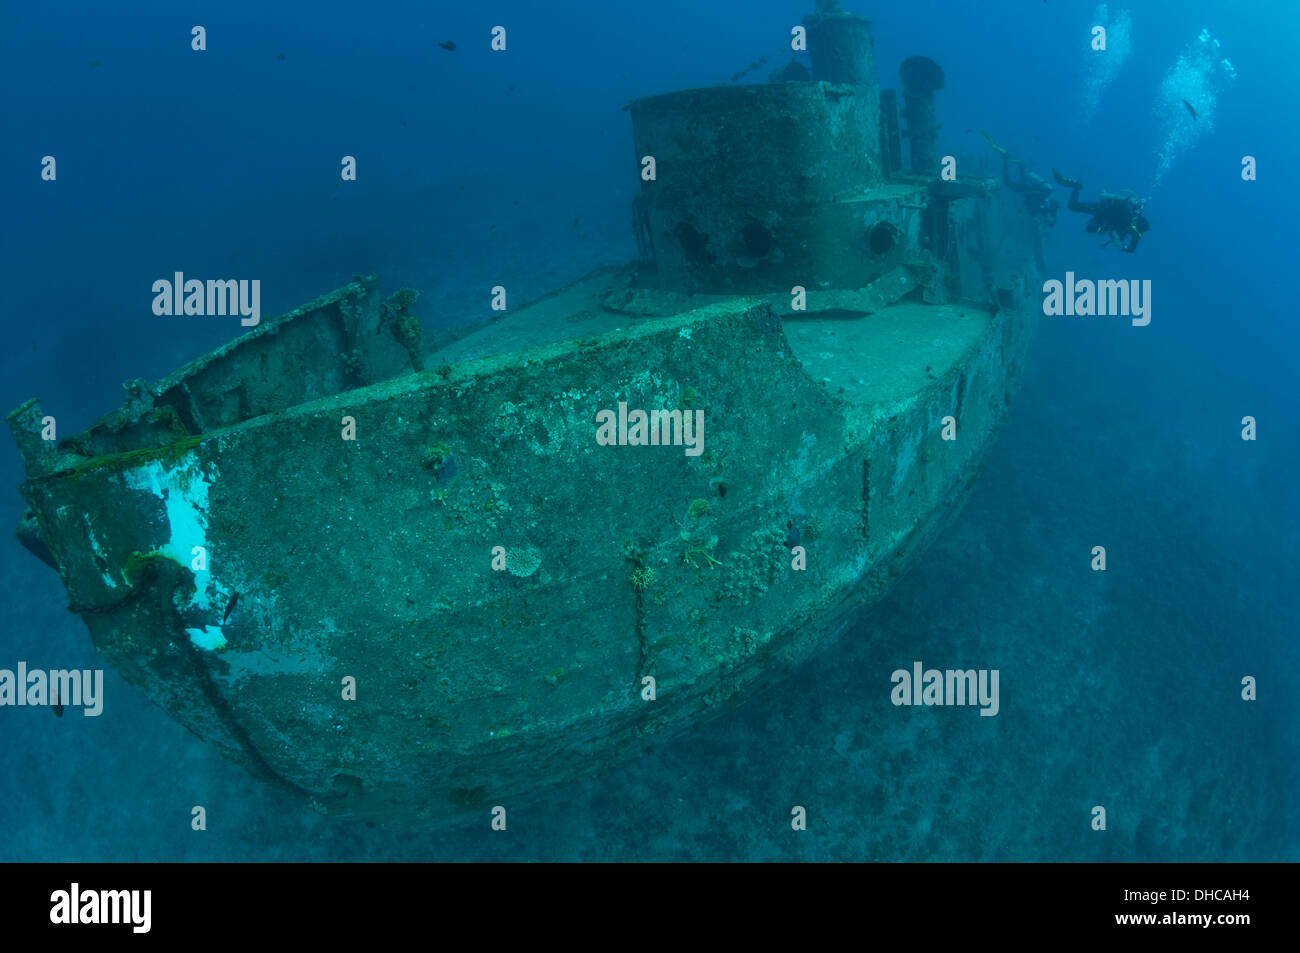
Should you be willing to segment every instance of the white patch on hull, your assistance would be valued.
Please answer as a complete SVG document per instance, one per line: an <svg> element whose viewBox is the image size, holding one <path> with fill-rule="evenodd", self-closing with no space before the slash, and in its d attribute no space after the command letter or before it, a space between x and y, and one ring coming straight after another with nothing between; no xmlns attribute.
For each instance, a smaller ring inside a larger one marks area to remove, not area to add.
<svg viewBox="0 0 1300 953"><path fill-rule="evenodd" d="M127 487L150 492L164 503L170 538L156 546L156 551L176 560L183 567L190 568L194 557L193 547L203 547L210 567L212 558L207 539L209 478L202 472L197 456L192 452L170 467L156 460L124 475ZM195 591L188 607L214 614L224 611L231 592L215 580L210 569L193 573ZM203 629L191 628L186 631L194 645L209 650L224 649L226 642L219 625L206 625Z"/></svg>

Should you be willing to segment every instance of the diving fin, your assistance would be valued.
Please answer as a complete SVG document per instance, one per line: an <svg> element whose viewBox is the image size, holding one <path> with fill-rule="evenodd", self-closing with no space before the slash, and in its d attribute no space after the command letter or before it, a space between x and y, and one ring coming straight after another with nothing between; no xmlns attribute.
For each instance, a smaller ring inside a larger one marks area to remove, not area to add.
<svg viewBox="0 0 1300 953"><path fill-rule="evenodd" d="M1062 186L1071 188L1082 187L1082 183L1080 180L1067 177L1054 168L1052 170L1055 181Z"/></svg>
<svg viewBox="0 0 1300 953"><path fill-rule="evenodd" d="M991 147L1000 154L1007 155L1007 150L996 142L987 131L980 130L980 134Z"/></svg>

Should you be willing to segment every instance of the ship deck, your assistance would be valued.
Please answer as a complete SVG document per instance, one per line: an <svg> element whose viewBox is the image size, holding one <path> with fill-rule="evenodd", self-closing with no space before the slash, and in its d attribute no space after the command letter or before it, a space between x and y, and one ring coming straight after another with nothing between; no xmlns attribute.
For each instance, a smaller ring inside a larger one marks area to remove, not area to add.
<svg viewBox="0 0 1300 953"><path fill-rule="evenodd" d="M992 317L986 309L967 303L930 305L908 300L891 303L869 313L861 311L861 292L817 292L814 299L817 310L783 317L784 332L792 350L810 376L840 398L863 409L895 402L917 393L958 366L963 355L987 334ZM630 289L625 269L604 269L514 311L435 352L428 360L427 367L523 351L547 345L597 336L631 327L647 318L705 309L737 300L720 296L682 296ZM788 306L788 295L753 299L755 305L765 300Z"/></svg>
<svg viewBox="0 0 1300 953"><path fill-rule="evenodd" d="M899 302L873 314L845 317L825 317L789 318L784 321L785 332L792 349L810 375L852 403L866 407L895 402L922 390L927 383L943 378L987 333L991 319L988 312L966 304L932 305Z"/></svg>

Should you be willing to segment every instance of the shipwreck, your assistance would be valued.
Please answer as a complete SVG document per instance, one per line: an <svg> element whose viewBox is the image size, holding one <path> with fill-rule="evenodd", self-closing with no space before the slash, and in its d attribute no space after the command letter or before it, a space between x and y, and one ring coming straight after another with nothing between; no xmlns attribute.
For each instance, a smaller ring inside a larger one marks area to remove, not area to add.
<svg viewBox="0 0 1300 953"><path fill-rule="evenodd" d="M257 775L331 812L404 822L485 808L611 765L653 739L687 728L786 673L882 595L960 505L1009 406L1033 331L1043 273L1040 227L1019 197L982 174L942 175L933 101L943 86L938 65L913 60L900 91L880 88L868 20L826 9L807 18L807 69L783 68L771 81L679 91L628 104L636 156L655 159L630 213L640 260L599 271L475 326L421 335L410 292L384 296L371 275L255 327L154 384L130 383L124 405L79 435L49 441L36 399L7 417L26 466L22 542L58 572L99 653L167 712ZM632 410L657 411L657 441L633 439ZM600 414L624 412L622 439L599 440ZM689 421L703 427L697 453L670 435Z"/></svg>

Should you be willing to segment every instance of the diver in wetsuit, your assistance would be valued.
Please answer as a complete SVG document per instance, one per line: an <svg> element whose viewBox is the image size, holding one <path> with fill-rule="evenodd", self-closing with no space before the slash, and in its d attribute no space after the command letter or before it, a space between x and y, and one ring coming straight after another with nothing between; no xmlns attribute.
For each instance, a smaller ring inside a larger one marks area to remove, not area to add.
<svg viewBox="0 0 1300 953"><path fill-rule="evenodd" d="M1051 226L1055 224L1060 205L1048 183L1035 173L1026 173L1023 160L1011 157L1006 149L996 142L989 133L981 130L981 134L988 144L1001 155L1002 163L1002 178L1005 185L1024 199L1026 210L1044 224ZM1010 166L1013 162L1019 166L1018 180L1013 181L1010 175Z"/></svg>
<svg viewBox="0 0 1300 953"><path fill-rule="evenodd" d="M1150 223L1142 213L1143 203L1135 197L1102 192L1097 202L1079 202L1079 196L1083 182L1065 176L1053 168L1056 183L1072 189L1068 205L1069 210L1092 216L1084 227L1091 234L1106 234L1109 238L1102 248L1114 243L1122 252L1131 253L1136 250L1141 238L1150 228Z"/></svg>
<svg viewBox="0 0 1300 953"><path fill-rule="evenodd" d="M1055 224L1060 205L1048 183L1035 173L1026 173L1022 163L1018 181L1012 181L1009 172L1010 160L1005 150L1002 155L1003 182L1009 188L1024 198L1026 209L1046 225L1051 226Z"/></svg>

